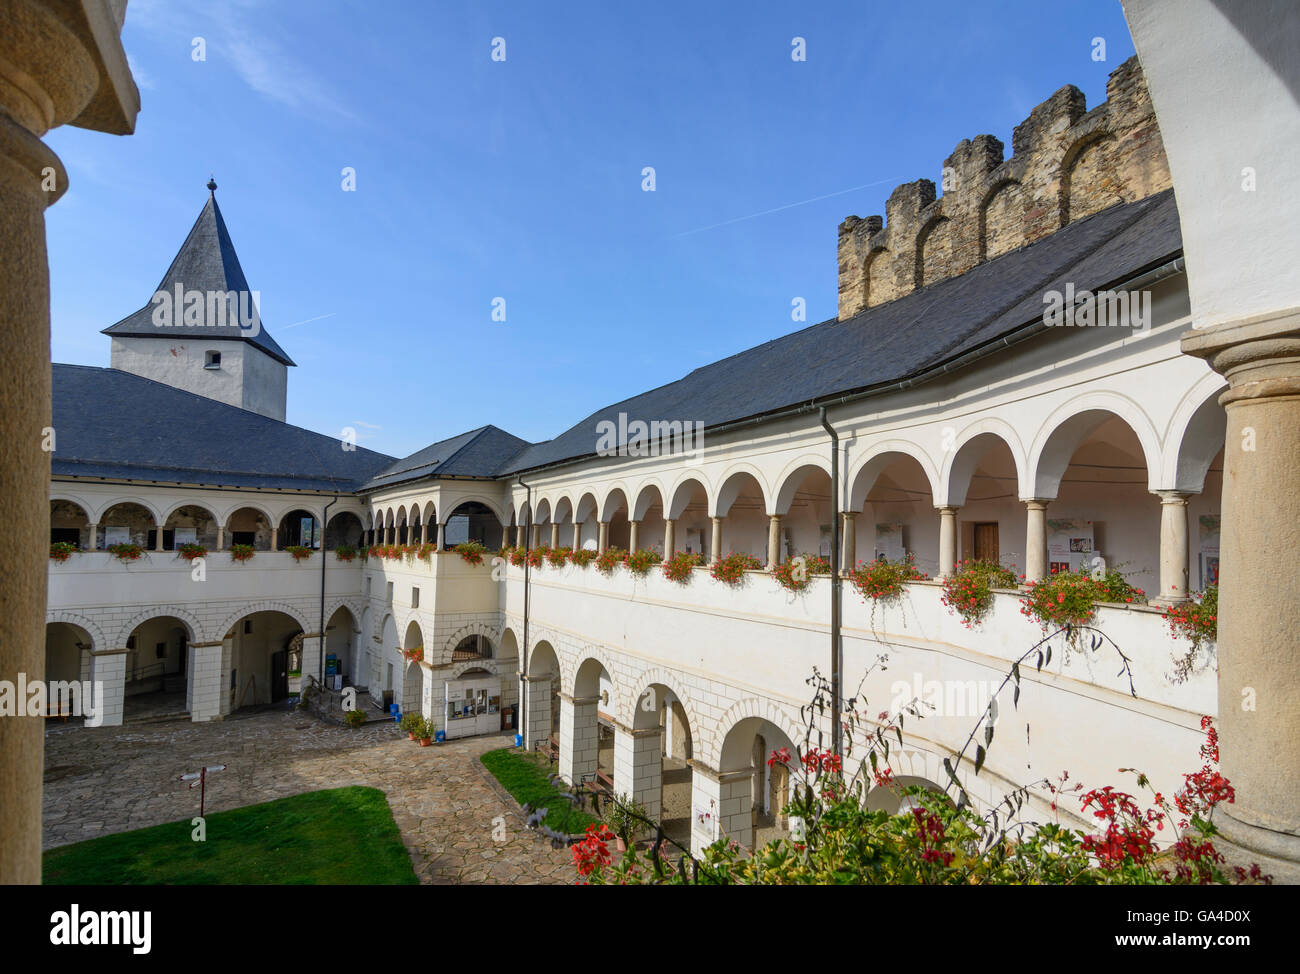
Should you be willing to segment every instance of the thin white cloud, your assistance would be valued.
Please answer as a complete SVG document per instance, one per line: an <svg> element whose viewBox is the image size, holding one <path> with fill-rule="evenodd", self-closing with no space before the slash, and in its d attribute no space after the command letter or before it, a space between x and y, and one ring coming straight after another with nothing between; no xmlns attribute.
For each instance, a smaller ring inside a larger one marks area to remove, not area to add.
<svg viewBox="0 0 1300 974"><path fill-rule="evenodd" d="M138 61L132 54L128 53L127 57L129 69L136 83L138 88L151 90L156 88L156 83L151 75L142 67Z"/></svg>

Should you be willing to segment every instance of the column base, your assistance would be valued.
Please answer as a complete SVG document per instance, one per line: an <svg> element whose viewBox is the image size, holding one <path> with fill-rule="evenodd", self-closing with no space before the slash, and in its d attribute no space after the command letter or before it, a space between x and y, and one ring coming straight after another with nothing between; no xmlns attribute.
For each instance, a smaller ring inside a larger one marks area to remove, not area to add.
<svg viewBox="0 0 1300 974"><path fill-rule="evenodd" d="M1256 862L1264 874L1272 876L1274 884L1300 885L1300 836L1267 829L1241 822L1221 810L1214 823L1222 834L1214 839L1215 848L1226 858L1226 866L1247 869Z"/></svg>

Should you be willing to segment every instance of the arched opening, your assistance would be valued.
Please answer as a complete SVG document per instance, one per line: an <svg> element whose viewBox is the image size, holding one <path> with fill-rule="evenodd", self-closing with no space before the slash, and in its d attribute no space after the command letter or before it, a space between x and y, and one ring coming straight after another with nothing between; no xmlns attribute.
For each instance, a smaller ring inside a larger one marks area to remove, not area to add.
<svg viewBox="0 0 1300 974"><path fill-rule="evenodd" d="M574 522L574 510L573 505L569 498L563 497L556 501L553 517L554 522L558 527L559 547L581 548L581 540L580 537L575 545L575 537L573 532Z"/></svg>
<svg viewBox="0 0 1300 974"><path fill-rule="evenodd" d="M47 699L47 713L54 715L72 715L75 707L80 707L80 715L86 715L86 702L80 698L80 690L75 691L78 699L61 696L56 688L57 684L89 681L91 674L91 651L95 649L92 638L86 630L73 624L64 622L54 622L46 624L45 643L45 679L49 692ZM104 700L97 700L96 705L102 707Z"/></svg>
<svg viewBox="0 0 1300 974"><path fill-rule="evenodd" d="M430 501L425 505L422 517L422 535L426 543L436 543L437 537L437 513L435 505Z"/></svg>
<svg viewBox="0 0 1300 974"><path fill-rule="evenodd" d="M190 707L189 676L190 660L190 632L186 622L172 616L159 616L147 620L136 626L128 637L126 647L123 717L129 719L188 713Z"/></svg>
<svg viewBox="0 0 1300 974"><path fill-rule="evenodd" d="M543 640L536 645L530 658L528 670L529 686L526 718L530 748L550 754L558 754L558 739L560 724L560 669L557 655L549 642ZM513 634L508 632L507 636L513 638Z"/></svg>
<svg viewBox="0 0 1300 974"><path fill-rule="evenodd" d="M395 702L394 693L395 682L400 679L398 666L403 665L404 661L400 653L399 639L395 622L390 614L384 617L381 628L377 659L378 668L371 686L371 697L386 710Z"/></svg>
<svg viewBox="0 0 1300 974"><path fill-rule="evenodd" d="M73 502L64 500L50 500L50 543L68 543L76 545L80 550L87 550L91 547L89 521L86 511L79 505Z"/></svg>
<svg viewBox="0 0 1300 974"><path fill-rule="evenodd" d="M163 534L163 550L179 550L183 544L199 544L210 551L216 549L217 539L217 519L210 511L198 505L184 505L173 511L165 520Z"/></svg>
<svg viewBox="0 0 1300 974"><path fill-rule="evenodd" d="M1045 441L1035 475L1040 497L1052 499L1047 511L1048 572L1119 569L1130 584L1154 595L1159 589L1161 499L1150 491L1145 451L1132 427L1118 415L1098 408L1077 414L1061 422Z"/></svg>
<svg viewBox="0 0 1300 974"><path fill-rule="evenodd" d="M814 556L829 559L831 552L832 512L832 487L829 473L815 465L804 465L790 472L778 489L776 512L782 516L781 531L781 556L783 561L797 555Z"/></svg>
<svg viewBox="0 0 1300 974"><path fill-rule="evenodd" d="M457 663L471 660L488 659L493 658L492 644L486 636L479 634L474 634L465 637L454 647L452 655L452 662Z"/></svg>
<svg viewBox="0 0 1300 974"><path fill-rule="evenodd" d="M574 517L580 526L579 533L581 547L585 549L594 550L598 547L599 529L597 521L598 505L594 495L589 492L583 494L576 505Z"/></svg>
<svg viewBox="0 0 1300 974"><path fill-rule="evenodd" d="M779 762L768 762L773 753L785 748L792 757L791 766L797 766L798 759L796 746L779 727L762 718L750 717L741 720L728 731L723 743L719 770L727 777L718 822L720 831L746 848L755 848L775 839L789 836L789 822L786 808L792 796L791 770Z"/></svg>
<svg viewBox="0 0 1300 974"><path fill-rule="evenodd" d="M769 521L763 489L756 478L749 472L735 472L722 483L717 496L715 514L725 519L723 527L722 555L737 553L753 555L766 564L768 552Z"/></svg>
<svg viewBox="0 0 1300 974"><path fill-rule="evenodd" d="M588 658L578 667L573 696L572 738L567 742L562 739L560 773L575 784L612 789L614 766L614 719L611 712L616 704L611 676L597 659Z"/></svg>
<svg viewBox="0 0 1300 974"><path fill-rule="evenodd" d="M630 543L629 506L624 492L616 487L607 495L601 508L600 521L608 523L608 547L626 549Z"/></svg>
<svg viewBox="0 0 1300 974"><path fill-rule="evenodd" d="M408 525L408 513L404 505L398 508L396 515L396 544L403 545L414 543Z"/></svg>
<svg viewBox="0 0 1300 974"><path fill-rule="evenodd" d="M358 689L368 691L376 685L377 657L372 653L373 641L371 628L372 622L372 613L370 607L363 608L360 624L360 631L356 640L352 673Z"/></svg>
<svg viewBox="0 0 1300 974"><path fill-rule="evenodd" d="M333 515L329 520L324 534L325 546L326 550L334 550L343 545L356 548L362 545L364 540L364 529L361 521L355 513L344 511Z"/></svg>
<svg viewBox="0 0 1300 974"><path fill-rule="evenodd" d="M672 492L666 516L675 521L675 546L678 551L704 554L709 561L715 561L718 555L713 551L712 522L709 512L707 491L702 482L691 477L678 485Z"/></svg>
<svg viewBox="0 0 1300 974"><path fill-rule="evenodd" d="M325 651L325 672L328 680L330 673L332 656L334 673L340 677L340 686L351 686L358 689L364 689L365 677L355 668L355 648L358 642L356 621L350 610L344 606L340 606L331 615L326 626Z"/></svg>
<svg viewBox="0 0 1300 974"><path fill-rule="evenodd" d="M413 619L409 623L403 638L402 648L404 655L404 664L396 670L400 674L401 686L396 688L402 713L415 713L424 714L423 703L423 676L424 642L422 630L418 621Z"/></svg>
<svg viewBox="0 0 1300 974"><path fill-rule="evenodd" d="M932 576L938 573L938 549L939 521L935 511L933 486L920 462L908 453L890 451L874 456L853 475L848 510L854 513L854 565L876 560L901 561L911 553L918 568Z"/></svg>
<svg viewBox="0 0 1300 974"><path fill-rule="evenodd" d="M278 537L279 547L300 546L319 549L321 541L319 521L315 515L305 509L295 509L285 514L279 524Z"/></svg>
<svg viewBox="0 0 1300 974"><path fill-rule="evenodd" d="M476 540L490 550L496 550L501 547L503 534L501 524L496 514L484 504L474 501L467 501L454 508L446 523L444 530L445 547L449 549L459 544Z"/></svg>
<svg viewBox="0 0 1300 974"><path fill-rule="evenodd" d="M258 509L250 507L242 507L231 513L227 523L229 545L251 545L256 551L267 551L271 549L271 523L268 517Z"/></svg>
<svg viewBox="0 0 1300 974"><path fill-rule="evenodd" d="M994 562L1019 574L1024 573L1026 564L1025 547L1026 521L1023 506L1019 503L1017 467L1011 449L1003 438L993 433L980 433L961 445L954 457L948 484L948 504L958 508L957 559Z"/></svg>
<svg viewBox="0 0 1300 974"><path fill-rule="evenodd" d="M646 687L636 704L633 721L634 731L658 730L659 735L654 754L658 761L658 774L649 773L651 780L658 779L659 787L652 801L646 801L644 796L637 796L649 809L657 805L657 816L667 836L684 848L690 848L691 834L693 777L690 762L694 756L694 737L685 709L672 689L662 684L654 683ZM635 769L635 778L640 779L649 769L642 765Z"/></svg>
<svg viewBox="0 0 1300 974"><path fill-rule="evenodd" d="M907 812L919 805L916 796L903 793L906 788L918 786L941 795L944 789L934 782L924 777L902 775L894 777L888 785L872 787L867 793L865 805L868 811L884 811L891 815Z"/></svg>
<svg viewBox="0 0 1300 974"><path fill-rule="evenodd" d="M132 502L122 502L109 507L100 517L100 529L97 547L102 550L117 544L136 544L151 550L154 546L156 525L154 515L142 505Z"/></svg>
<svg viewBox="0 0 1300 974"><path fill-rule="evenodd" d="M654 550L665 556L665 506L659 489L653 485L647 485L638 492L632 510L631 521L636 522L637 539L634 546L629 536L629 548ZM680 550L681 546L674 538L676 548Z"/></svg>
<svg viewBox="0 0 1300 974"><path fill-rule="evenodd" d="M249 614L238 620L225 637L231 641L231 669L230 686L232 710L283 703L290 698L294 683L300 684L301 677L303 628L291 615L274 610L266 610ZM291 676L291 671L297 671L297 678Z"/></svg>

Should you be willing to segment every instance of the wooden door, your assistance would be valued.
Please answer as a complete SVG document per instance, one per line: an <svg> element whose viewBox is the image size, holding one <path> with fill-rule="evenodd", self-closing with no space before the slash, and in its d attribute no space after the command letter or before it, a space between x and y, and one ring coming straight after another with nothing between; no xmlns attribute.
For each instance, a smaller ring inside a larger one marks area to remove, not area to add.
<svg viewBox="0 0 1300 974"><path fill-rule="evenodd" d="M999 563L998 522L986 522L984 523L976 523L974 529L974 556L976 560Z"/></svg>

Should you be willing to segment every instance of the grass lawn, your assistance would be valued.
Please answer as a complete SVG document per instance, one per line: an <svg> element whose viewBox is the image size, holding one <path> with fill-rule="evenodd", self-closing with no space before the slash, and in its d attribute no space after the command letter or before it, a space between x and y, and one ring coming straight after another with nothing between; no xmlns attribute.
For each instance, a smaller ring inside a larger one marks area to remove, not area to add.
<svg viewBox="0 0 1300 974"><path fill-rule="evenodd" d="M595 817L573 806L547 779L550 769L549 762L540 756L513 748L505 748L484 753L480 759L483 764L520 805L527 804L535 809L543 807L548 809L545 821L548 827L564 833L581 833L587 825L598 821Z"/></svg>
<svg viewBox="0 0 1300 974"><path fill-rule="evenodd" d="M115 834L46 851L43 857L43 882L47 885L83 885L351 884L398 885L418 883L383 791L368 787L348 787L311 792L247 807L206 815L206 842L193 842L189 820Z"/></svg>

